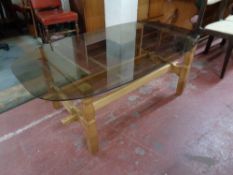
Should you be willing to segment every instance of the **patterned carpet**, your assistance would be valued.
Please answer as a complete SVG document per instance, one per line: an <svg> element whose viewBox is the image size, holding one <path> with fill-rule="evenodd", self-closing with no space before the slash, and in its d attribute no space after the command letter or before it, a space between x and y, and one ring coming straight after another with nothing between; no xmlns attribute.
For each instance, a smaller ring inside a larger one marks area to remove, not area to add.
<svg viewBox="0 0 233 175"><path fill-rule="evenodd" d="M29 36L18 36L20 37L14 37L0 42L3 42L8 43L10 47L10 51L8 51L0 50L0 82L0 113L4 112L10 109L26 102L31 99L32 99L32 97L21 85L13 74L11 70L11 66L13 62L17 59L18 59L28 52L29 52L38 46L37 40Z"/></svg>

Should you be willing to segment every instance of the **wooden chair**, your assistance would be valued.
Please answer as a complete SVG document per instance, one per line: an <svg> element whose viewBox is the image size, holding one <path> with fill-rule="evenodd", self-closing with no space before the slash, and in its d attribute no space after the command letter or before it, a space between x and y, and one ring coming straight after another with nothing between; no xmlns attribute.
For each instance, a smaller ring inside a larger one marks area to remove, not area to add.
<svg viewBox="0 0 233 175"><path fill-rule="evenodd" d="M203 28L201 29L204 34L208 34L210 36L209 37L204 53L206 54L208 53L212 43L214 39L214 37L220 37L224 39L223 41L229 41L228 42L228 44L226 53L222 69L220 77L221 79L224 77L225 73L229 60L230 59L233 47L233 21L231 21L232 17L233 16L228 16L226 19L224 18L225 12L227 8L228 4L228 0L209 0L205 2L208 4L206 5L211 5L220 2L219 19L218 21L211 23L207 25ZM222 42L221 46L222 44L226 42Z"/></svg>
<svg viewBox="0 0 233 175"><path fill-rule="evenodd" d="M79 33L78 24L78 17L77 13L69 11L63 11L62 8L62 4L60 0L30 0L31 6L38 25L39 32L43 42L51 42L51 36L55 34L65 34L74 32ZM51 32L50 27L56 25L64 24L66 23L74 23L74 29L68 29L63 31L57 32Z"/></svg>

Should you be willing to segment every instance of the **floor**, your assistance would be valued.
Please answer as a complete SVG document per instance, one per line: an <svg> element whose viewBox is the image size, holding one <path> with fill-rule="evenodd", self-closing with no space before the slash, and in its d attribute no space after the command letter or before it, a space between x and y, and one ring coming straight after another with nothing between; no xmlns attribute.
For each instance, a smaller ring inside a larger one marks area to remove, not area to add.
<svg viewBox="0 0 233 175"><path fill-rule="evenodd" d="M39 46L39 44L37 40L30 36L25 35L23 36L19 36L10 38L3 40L1 40L1 42L8 43L10 47L10 51L0 50L0 64L1 62L0 69L0 113L4 112L21 104L24 103L33 98L23 87L18 81L14 75L11 69L11 65L17 60L24 56L25 54L29 55L35 48Z"/></svg>
<svg viewBox="0 0 233 175"><path fill-rule="evenodd" d="M173 75L168 75L153 81L97 112L97 122L100 139L101 151L94 157L87 152L82 128L77 122L64 127L59 121L67 114L62 110L55 111L50 103L36 99L0 115L0 175L106 175L230 175L233 171L233 99L231 94L233 90L233 61L230 62L226 76L224 80L219 80L218 76L223 57L224 50L214 47L209 55L196 54L195 62L192 69L189 82L184 94L180 97L175 96L175 90L177 78Z"/></svg>

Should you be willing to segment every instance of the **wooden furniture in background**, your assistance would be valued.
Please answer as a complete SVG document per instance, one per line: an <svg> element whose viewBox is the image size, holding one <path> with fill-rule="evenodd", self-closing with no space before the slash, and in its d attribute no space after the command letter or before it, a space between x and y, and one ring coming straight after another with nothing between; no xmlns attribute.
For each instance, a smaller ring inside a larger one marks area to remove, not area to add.
<svg viewBox="0 0 233 175"><path fill-rule="evenodd" d="M104 0L69 0L70 2L70 4L71 10L77 12L80 16L79 27L80 25L81 32L90 32L97 31L97 30L105 28L105 21L104 4Z"/></svg>
<svg viewBox="0 0 233 175"><path fill-rule="evenodd" d="M195 0L174 0L170 1L164 0L139 0L138 15L138 20L149 21L162 21L160 22L169 24L172 23L177 26L182 27L189 29L191 29L193 26L190 20L195 14L197 14L198 10L195 4Z"/></svg>
<svg viewBox="0 0 233 175"><path fill-rule="evenodd" d="M192 26L188 20L197 12L196 8L193 4L194 0L174 0L170 1L164 0L138 0L138 20L141 21L156 20L160 19L163 23L167 21L170 22L170 19L174 17L178 14L178 16L175 23L179 26L185 26L190 29ZM81 32L91 32L99 30L104 28L105 26L104 0L69 0L70 4L71 10L77 12L79 15L79 26ZM204 20L204 24L207 24L216 20L217 18L216 13L218 9L218 5L216 4L206 9L206 14ZM34 22L32 21L33 25L29 25L30 32L36 34L36 28ZM22 0L24 3L24 7L26 11L30 9L26 1L29 0ZM2 0L1 3L5 3L9 4L8 0ZM233 0L229 1L233 2Z"/></svg>
<svg viewBox="0 0 233 175"><path fill-rule="evenodd" d="M44 43L51 42L52 38L51 40L52 35L59 34L65 34L74 32L79 33L78 24L77 25L78 20L78 16L76 13L69 11L70 12L64 11L62 9L62 4L60 0L47 1L35 0L30 0L31 4L31 6L35 15L35 18L38 25L38 27L40 31L40 35ZM74 23L74 25L73 29L66 29L62 31L57 32L51 31L49 27L52 26L61 24L65 24L66 23Z"/></svg>
<svg viewBox="0 0 233 175"><path fill-rule="evenodd" d="M169 21L175 10L179 14L178 18L175 23L179 26L186 26L186 28L190 28L193 26L190 23L189 19L197 13L197 9L193 2L196 0L175 0L171 1L171 3L166 0L138 0L138 21L159 20L163 21L161 22ZM104 0L87 0L89 1L81 0L69 0L70 4L71 10L77 12L80 16L80 21L79 25L82 32L91 32L96 31L105 27Z"/></svg>
<svg viewBox="0 0 233 175"><path fill-rule="evenodd" d="M141 21L146 20L148 19L149 9L149 4L150 0L138 0L138 20Z"/></svg>
<svg viewBox="0 0 233 175"><path fill-rule="evenodd" d="M148 20L157 19L159 18L160 20L167 16L169 16L173 13L175 8L176 8L181 12L177 22L178 26L182 25L186 25L187 27L191 27L186 20L187 19L193 16L197 11L197 7L193 4L195 4L196 0L170 0L172 1L164 0L139 0L138 15L138 20ZM219 3L216 3L206 8L206 12L203 20L203 24L205 25L218 19L218 15ZM230 3L233 3L233 0L229 0Z"/></svg>

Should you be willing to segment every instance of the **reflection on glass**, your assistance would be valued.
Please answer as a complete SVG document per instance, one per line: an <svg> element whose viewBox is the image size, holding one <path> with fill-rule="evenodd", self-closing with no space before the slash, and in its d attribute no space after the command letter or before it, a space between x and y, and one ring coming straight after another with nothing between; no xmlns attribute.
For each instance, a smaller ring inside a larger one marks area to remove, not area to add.
<svg viewBox="0 0 233 175"><path fill-rule="evenodd" d="M106 36L106 50L108 75L108 85L111 86L119 82L117 79L121 80L122 82L129 81L133 79L133 74L135 53L136 41L136 26L137 16L138 0L105 0L105 14ZM121 25L121 24L129 23L126 25ZM114 25L116 27L110 27ZM129 9L130 6L130 11ZM117 13L117 18L116 16Z"/></svg>
<svg viewBox="0 0 233 175"><path fill-rule="evenodd" d="M111 86L115 84L115 83L119 83L120 79L122 83L123 82L129 81L133 79L134 61L135 56L136 36L136 23L131 23L126 26L127 27L120 25L117 27L111 27L106 30L106 46L107 46L106 50L107 66L108 72L107 76L109 86Z"/></svg>

